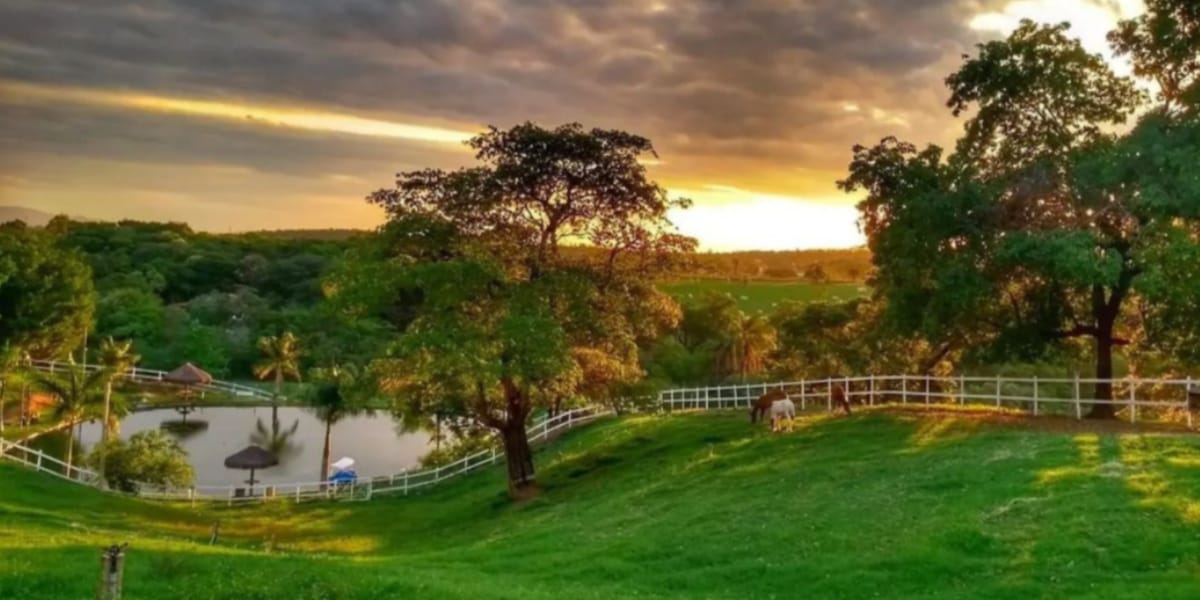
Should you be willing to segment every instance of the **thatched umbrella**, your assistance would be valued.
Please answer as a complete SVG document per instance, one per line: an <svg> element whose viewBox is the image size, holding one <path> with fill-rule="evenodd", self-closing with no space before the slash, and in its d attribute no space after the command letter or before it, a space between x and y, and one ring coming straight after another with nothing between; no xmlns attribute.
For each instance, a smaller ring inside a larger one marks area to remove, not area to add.
<svg viewBox="0 0 1200 600"><path fill-rule="evenodd" d="M162 381L186 386L205 385L210 385L213 381L213 377L208 373L193 364L189 362L164 375Z"/></svg>
<svg viewBox="0 0 1200 600"><path fill-rule="evenodd" d="M162 380L165 382L183 386L184 390L182 396L186 401L191 399L193 386L207 386L213 382L213 378L209 373L189 362L163 375ZM185 405L183 413L185 421L187 413L193 408Z"/></svg>
<svg viewBox="0 0 1200 600"><path fill-rule="evenodd" d="M225 467L231 469L250 470L250 476L247 482L250 487L250 494L253 495L253 487L255 483L254 474L255 470L267 468L277 465L279 461L275 455L260 447L252 445L226 458L224 462Z"/></svg>

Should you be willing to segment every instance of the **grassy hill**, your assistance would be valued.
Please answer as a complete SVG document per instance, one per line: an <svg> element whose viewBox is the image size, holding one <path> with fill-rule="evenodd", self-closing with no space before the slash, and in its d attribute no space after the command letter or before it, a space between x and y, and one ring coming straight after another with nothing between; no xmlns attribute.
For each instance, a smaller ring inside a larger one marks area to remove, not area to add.
<svg viewBox="0 0 1200 600"><path fill-rule="evenodd" d="M770 435L738 413L614 419L575 432L538 456L544 495L521 506L507 502L498 470L468 477L422 496L360 503L190 509L110 497L0 464L0 598L88 598L94 593L99 546L129 540L127 599L573 598L1193 598L1200 580L1200 439L1187 436L1054 431L1054 421L1038 421L1038 429L992 423L967 415L941 417L875 413L846 418L807 417L791 435ZM217 546L206 545L211 523L221 520L223 537Z"/></svg>
<svg viewBox="0 0 1200 600"><path fill-rule="evenodd" d="M694 280L664 283L660 284L660 288L681 303L696 302L709 293L722 293L731 295L738 303L741 310L750 313L770 313L781 303L789 301L808 302L837 302L867 296L870 290L865 284L845 283L816 284L799 282L781 282L759 281L736 282L713 280Z"/></svg>

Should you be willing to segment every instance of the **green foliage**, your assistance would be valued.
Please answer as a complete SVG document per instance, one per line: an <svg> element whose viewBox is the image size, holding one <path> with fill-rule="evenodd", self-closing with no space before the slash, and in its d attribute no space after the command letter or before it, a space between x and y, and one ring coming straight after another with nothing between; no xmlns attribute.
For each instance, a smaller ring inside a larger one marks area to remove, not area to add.
<svg viewBox="0 0 1200 600"><path fill-rule="evenodd" d="M87 266L75 253L58 248L51 233L26 228L22 223L0 224L0 344L20 347L36 358L57 357L75 350L92 324L95 296L91 275Z"/></svg>
<svg viewBox="0 0 1200 600"><path fill-rule="evenodd" d="M346 251L363 242L355 235L305 236L282 234L212 235L192 232L186 225L131 222L89 223L61 221L59 246L81 253L91 265L99 293L96 338L132 339L147 368L170 369L190 360L223 377L250 378L258 356L255 345L258 338L289 329L308 339L310 335L332 338L342 335L345 327L325 329L330 317L323 314L323 281ZM353 340L358 331L341 336ZM319 359L313 356L304 368Z"/></svg>
<svg viewBox="0 0 1200 600"><path fill-rule="evenodd" d="M1115 31L1109 33L1109 40L1117 55L1130 58L1136 75L1157 84L1159 98L1169 110L1181 109L1186 103L1196 104L1197 85L1200 81L1200 6L1192 0L1146 0L1146 11L1136 18L1122 22Z"/></svg>
<svg viewBox="0 0 1200 600"><path fill-rule="evenodd" d="M384 320L401 332L393 360L385 361L384 388L397 393L397 412L418 420L431 415L470 419L500 432L506 444L512 492L531 485L534 471L523 427L536 406L556 410L581 393L604 399L618 386L640 379L639 345L648 345L678 320L678 307L652 286L655 279L673 266L679 254L693 251L696 242L675 233L666 213L690 203L668 198L665 190L649 178L639 158L654 151L648 139L618 131L584 128L574 123L549 130L527 122L507 130L491 129L469 141L479 165L454 171L428 170L400 173L394 188L378 190L368 198L388 212L390 222L375 253L382 266L347 269L337 281L336 294L347 296L350 309ZM569 241L591 245L590 252L563 252ZM361 275L379 273L368 281Z"/></svg>
<svg viewBox="0 0 1200 600"><path fill-rule="evenodd" d="M254 375L262 381L274 377L276 397L281 394L281 385L285 379L300 380L300 362L301 352L299 342L292 332L285 332L281 335L263 337L258 340L257 345L262 358L254 367Z"/></svg>
<svg viewBox="0 0 1200 600"><path fill-rule="evenodd" d="M103 473L107 483L111 488L126 492L137 492L143 484L156 488L186 488L194 483L194 471L187 459L187 454L174 438L161 431L151 430L135 434L127 441L114 438L96 447L89 456L90 464Z"/></svg>
<svg viewBox="0 0 1200 600"><path fill-rule="evenodd" d="M729 378L743 380L766 373L769 357L777 346L776 334L768 319L762 315L747 315L739 309L737 303L730 295L710 292L697 301L684 305L683 316L673 341L662 341L649 355L649 371L674 383L693 384ZM700 359L708 360L707 368L700 365Z"/></svg>
<svg viewBox="0 0 1200 600"><path fill-rule="evenodd" d="M1131 115L1144 99L1129 80L1114 75L1101 57L1086 53L1078 41L1068 38L1068 25L1040 26L1025 21L1008 39L986 43L946 80L951 90L950 107L956 115L971 110L964 134L949 159L935 146L922 151L889 137L873 148L857 147L843 189L867 193L859 206L877 270L874 286L886 303L886 325L900 332L921 335L942 350L953 347L960 360L1038 360L1081 352L1078 337L1092 340L1096 378L1113 376L1113 350L1139 341L1149 346L1172 337L1151 321L1179 323L1182 293L1169 291L1174 285L1188 286L1176 276L1159 273L1169 256L1188 257L1200 223L1195 175L1200 150L1191 118L1166 106L1150 112L1125 136L1106 133ZM1137 68L1143 73L1166 68L1159 60L1178 55L1178 47L1152 49L1160 16L1153 15L1122 26L1114 36L1120 50L1147 62ZM1154 3L1152 11L1168 11L1180 5L1166 0ZM1126 310L1135 302L1140 306L1140 320ZM1096 407L1095 416L1111 416L1107 407ZM1112 391L1102 384L1096 394L1106 398ZM1180 62L1177 73L1192 68Z"/></svg>

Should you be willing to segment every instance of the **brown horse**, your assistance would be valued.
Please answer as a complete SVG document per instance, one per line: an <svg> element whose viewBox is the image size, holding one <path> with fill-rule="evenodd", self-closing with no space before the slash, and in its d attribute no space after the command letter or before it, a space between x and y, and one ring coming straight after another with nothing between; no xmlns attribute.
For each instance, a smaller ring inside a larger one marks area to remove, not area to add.
<svg viewBox="0 0 1200 600"><path fill-rule="evenodd" d="M851 415L851 406L847 398L844 388L839 383L833 383L831 391L832 403L833 407L840 407L844 410L846 415Z"/></svg>
<svg viewBox="0 0 1200 600"><path fill-rule="evenodd" d="M762 418L768 415L772 404L777 401L788 399L787 393L779 389L767 391L753 403L750 418L752 423L756 423Z"/></svg>

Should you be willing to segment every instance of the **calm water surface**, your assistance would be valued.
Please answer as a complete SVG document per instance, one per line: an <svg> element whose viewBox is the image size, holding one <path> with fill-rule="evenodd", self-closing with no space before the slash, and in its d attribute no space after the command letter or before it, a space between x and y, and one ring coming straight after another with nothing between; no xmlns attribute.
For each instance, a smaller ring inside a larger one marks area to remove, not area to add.
<svg viewBox="0 0 1200 600"><path fill-rule="evenodd" d="M280 465L255 472L255 479L268 483L312 482L319 481L324 425L311 411L294 407L278 407L278 427L272 427L272 409L268 407L199 407L187 416L187 422L203 422L208 426L185 433L171 433L186 451L195 470L197 485L225 485L241 483L247 478L248 472L226 469L223 464L225 458L256 441L263 445L258 429L271 433L273 429L287 439L280 454ZM385 412L346 418L333 426L331 444L331 461L346 456L354 458L359 476L383 475L417 467L421 456L431 449L430 435L424 431L402 432L397 421ZM138 432L162 428L164 423L178 423L182 416L172 408L132 413L121 422L121 437L126 438ZM83 425L81 442L88 450L101 439L99 423Z"/></svg>

